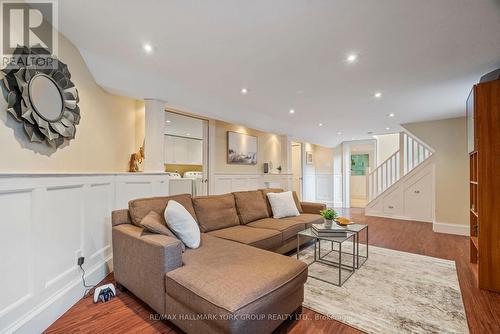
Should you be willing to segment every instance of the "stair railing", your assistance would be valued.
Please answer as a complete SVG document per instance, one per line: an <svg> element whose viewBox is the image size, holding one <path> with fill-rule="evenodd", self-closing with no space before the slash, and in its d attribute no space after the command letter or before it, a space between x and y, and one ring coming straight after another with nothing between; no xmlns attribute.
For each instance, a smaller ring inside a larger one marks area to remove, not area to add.
<svg viewBox="0 0 500 334"><path fill-rule="evenodd" d="M404 176L409 173L431 156L435 152L432 148L408 132L400 132L399 146L399 150L394 153L370 173L369 172L367 181L368 187L368 193L369 201L373 200Z"/></svg>

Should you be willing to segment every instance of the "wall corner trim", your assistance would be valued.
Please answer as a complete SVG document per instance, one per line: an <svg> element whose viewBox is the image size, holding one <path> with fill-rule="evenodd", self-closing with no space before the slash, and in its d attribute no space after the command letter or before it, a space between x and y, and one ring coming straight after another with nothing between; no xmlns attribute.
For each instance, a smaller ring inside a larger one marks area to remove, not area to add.
<svg viewBox="0 0 500 334"><path fill-rule="evenodd" d="M433 231L439 233L453 234L457 235L468 236L470 235L469 228L469 226L465 225L451 224L447 223L433 222Z"/></svg>

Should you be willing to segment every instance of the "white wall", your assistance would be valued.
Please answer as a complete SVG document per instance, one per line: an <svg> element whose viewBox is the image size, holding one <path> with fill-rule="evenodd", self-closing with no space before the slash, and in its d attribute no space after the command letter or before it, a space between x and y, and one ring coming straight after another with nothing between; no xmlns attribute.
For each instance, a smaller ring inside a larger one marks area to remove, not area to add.
<svg viewBox="0 0 500 334"><path fill-rule="evenodd" d="M31 143L24 132L23 125L14 120L5 110L6 106L5 100L0 97L0 155L2 159L0 166L0 172L52 172L56 171L69 172L123 172L128 170L128 163L131 153L138 151L139 147L138 143L143 141L143 131L137 135L140 139L136 140L136 117L141 115L142 104L136 100L111 94L103 90L94 80L79 52L64 36L59 35L59 58L68 65L72 80L78 90L80 99L79 105L81 114L81 121L76 127L76 138L56 150L43 143Z"/></svg>
<svg viewBox="0 0 500 334"><path fill-rule="evenodd" d="M377 167L381 164L393 154L399 150L399 133L394 133L396 134L376 135L376 159L375 163L373 167Z"/></svg>
<svg viewBox="0 0 500 334"><path fill-rule="evenodd" d="M0 333L40 333L82 297L84 289L81 280L81 273L76 264L77 256L85 256L84 268L87 272L87 283L96 284L106 276L112 269L111 226L111 211L120 208L126 208L129 200L136 198L163 195L168 194L168 179L165 175L145 174L127 174L90 174L0 175L0 209L3 218L0 227L0 282Z"/></svg>

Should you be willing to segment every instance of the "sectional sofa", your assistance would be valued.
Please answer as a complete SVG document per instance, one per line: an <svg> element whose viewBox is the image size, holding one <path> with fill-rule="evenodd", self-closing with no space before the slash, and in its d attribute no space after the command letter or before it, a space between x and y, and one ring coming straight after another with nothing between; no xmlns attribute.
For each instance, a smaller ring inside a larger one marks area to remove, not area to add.
<svg viewBox="0 0 500 334"><path fill-rule="evenodd" d="M237 192L223 195L194 197L183 195L138 199L130 202L128 210L114 211L112 215L112 235L113 241L114 275L118 285L127 289L150 306L164 318L169 320L187 333L269 333L278 328L287 316L300 311L303 300L303 286L307 278L307 265L288 256L279 255L293 250L297 245L296 233L314 223L323 221L318 212L325 207L321 204L300 202L293 194L300 216L278 219L272 218L272 211L266 196L267 192L280 192L282 189L262 189L257 191ZM174 237L146 232L139 223L152 210L162 215L169 200L174 200L182 204L198 223L201 233L201 246L196 249L184 249L181 241Z"/></svg>

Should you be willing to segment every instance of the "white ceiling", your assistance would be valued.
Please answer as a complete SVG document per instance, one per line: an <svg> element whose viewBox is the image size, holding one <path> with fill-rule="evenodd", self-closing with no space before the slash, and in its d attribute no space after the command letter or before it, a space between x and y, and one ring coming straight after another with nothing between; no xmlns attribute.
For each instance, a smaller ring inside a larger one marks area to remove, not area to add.
<svg viewBox="0 0 500 334"><path fill-rule="evenodd" d="M493 0L271 0L207 0L203 1L113 0L59 0L59 28L81 51L97 82L110 91L138 98L157 98L167 101L168 105L190 112L296 137L327 146L333 146L343 140L370 138L367 132L382 133L397 130L400 123L446 118L463 115L465 101L472 84L476 83L481 75L500 66L500 2ZM345 57L351 50L360 54L357 64L346 64ZM144 43L152 43L154 50L152 54L146 54L143 49ZM378 90L384 96L378 100L371 96ZM249 88L249 95L240 95L241 87ZM297 110L293 116L287 112L290 108ZM388 113L396 113L394 118L387 118Z"/></svg>

